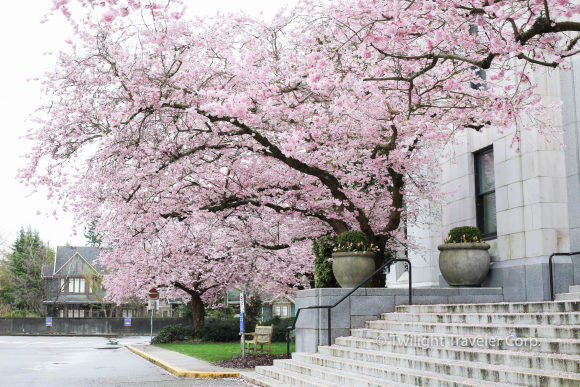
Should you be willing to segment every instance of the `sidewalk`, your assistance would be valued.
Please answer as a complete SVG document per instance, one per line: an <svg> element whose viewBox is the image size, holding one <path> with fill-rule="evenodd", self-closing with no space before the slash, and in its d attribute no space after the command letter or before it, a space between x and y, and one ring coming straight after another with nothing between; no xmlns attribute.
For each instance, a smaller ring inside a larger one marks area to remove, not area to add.
<svg viewBox="0 0 580 387"><path fill-rule="evenodd" d="M193 378L223 378L238 377L240 370L224 368L213 365L211 363L173 351L164 349L153 345L127 345L126 348L140 356L161 367L167 370L178 377Z"/></svg>

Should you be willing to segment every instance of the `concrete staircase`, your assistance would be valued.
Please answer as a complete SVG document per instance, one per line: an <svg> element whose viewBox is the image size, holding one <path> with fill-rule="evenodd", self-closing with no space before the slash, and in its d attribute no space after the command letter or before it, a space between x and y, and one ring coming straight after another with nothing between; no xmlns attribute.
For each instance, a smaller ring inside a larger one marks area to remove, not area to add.
<svg viewBox="0 0 580 387"><path fill-rule="evenodd" d="M320 346L317 353L294 353L291 360L276 360L272 367L256 367L255 372L241 373L244 379L261 386L420 386L492 386L496 387L519 386L580 386L580 302L563 301L556 302L432 305L397 306L394 313L381 314L381 320L367 322L365 328L351 330L351 336L337 338L333 346Z"/></svg>
<svg viewBox="0 0 580 387"><path fill-rule="evenodd" d="M556 301L572 300L579 301L580 301L580 285L574 285L569 287L569 293L560 293L555 296Z"/></svg>

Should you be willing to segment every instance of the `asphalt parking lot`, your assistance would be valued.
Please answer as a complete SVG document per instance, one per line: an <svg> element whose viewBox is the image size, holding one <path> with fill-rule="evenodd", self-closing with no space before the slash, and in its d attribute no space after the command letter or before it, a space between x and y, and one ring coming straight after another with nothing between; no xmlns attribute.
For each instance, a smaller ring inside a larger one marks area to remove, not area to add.
<svg viewBox="0 0 580 387"><path fill-rule="evenodd" d="M0 386L119 386L250 386L240 379L180 379L127 350L124 345L149 344L149 336L116 338L94 337L11 336L0 336Z"/></svg>

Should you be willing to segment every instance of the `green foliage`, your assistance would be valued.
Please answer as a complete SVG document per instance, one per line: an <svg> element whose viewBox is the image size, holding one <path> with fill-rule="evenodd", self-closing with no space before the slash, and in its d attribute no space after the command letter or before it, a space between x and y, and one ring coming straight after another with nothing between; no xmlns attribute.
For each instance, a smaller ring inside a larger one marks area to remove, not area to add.
<svg viewBox="0 0 580 387"><path fill-rule="evenodd" d="M260 296L256 292L247 298L246 302L244 318L245 330L248 332L254 331L255 327L257 324L259 316L262 306L262 301Z"/></svg>
<svg viewBox="0 0 580 387"><path fill-rule="evenodd" d="M237 341L240 339L239 334L239 319L229 319L225 320L219 319L211 319L207 318L205 322L203 332L203 339L207 341L218 342L224 342Z"/></svg>
<svg viewBox="0 0 580 387"><path fill-rule="evenodd" d="M97 226L98 218L97 219L93 219L89 224L87 230L84 234L86 241L86 242L88 246L99 247L101 246L102 240L100 236L95 231Z"/></svg>
<svg viewBox="0 0 580 387"><path fill-rule="evenodd" d="M274 327L272 339L272 342L279 342L286 341L287 328L293 324L294 318L287 318L283 319L278 316L276 316L270 320L258 323L262 326L266 326L273 325Z"/></svg>
<svg viewBox="0 0 580 387"><path fill-rule="evenodd" d="M192 305L191 301L187 301L189 302L180 305L180 315L185 318L189 321L193 322L193 316Z"/></svg>
<svg viewBox="0 0 580 387"><path fill-rule="evenodd" d="M458 227L451 229L448 236L444 241L444 243L454 243L477 242L481 242L481 235L479 230L477 227L469 226L461 226L463 227Z"/></svg>
<svg viewBox="0 0 580 387"><path fill-rule="evenodd" d="M21 229L19 233L18 237L11 247L11 252L6 255L6 259L0 261L0 303L7 305L14 310L23 310L37 314L39 313L42 300L44 297L44 281L41 276L42 274L42 266L54 263L54 251L47 246L40 238L37 231L28 228L27 230Z"/></svg>
<svg viewBox="0 0 580 387"><path fill-rule="evenodd" d="M212 319L233 319L235 314L234 308L230 304L226 307L219 308L213 309L209 309L206 313L206 317ZM191 319L192 312L190 302L186 305L180 306L184 309L184 313Z"/></svg>
<svg viewBox="0 0 580 387"><path fill-rule="evenodd" d="M373 244L370 243L367 235L360 231L349 231L341 233L338 237L337 240L336 252L358 251L365 252L378 252L379 248Z"/></svg>
<svg viewBox="0 0 580 387"><path fill-rule="evenodd" d="M39 313L32 312L25 310L12 310L14 311L10 311L3 313L0 312L0 317L11 318L28 318L41 317Z"/></svg>
<svg viewBox="0 0 580 387"><path fill-rule="evenodd" d="M177 341L182 341L186 340L191 339L191 328L185 326L181 324L177 324L171 325L165 327L155 336L151 342L153 344L171 343Z"/></svg>
<svg viewBox="0 0 580 387"><path fill-rule="evenodd" d="M312 242L312 247L313 253L315 257L314 262L314 266L315 288L335 288L340 287L334 276L332 269L332 263L328 261L331 257L336 244L336 238L331 236L326 236Z"/></svg>

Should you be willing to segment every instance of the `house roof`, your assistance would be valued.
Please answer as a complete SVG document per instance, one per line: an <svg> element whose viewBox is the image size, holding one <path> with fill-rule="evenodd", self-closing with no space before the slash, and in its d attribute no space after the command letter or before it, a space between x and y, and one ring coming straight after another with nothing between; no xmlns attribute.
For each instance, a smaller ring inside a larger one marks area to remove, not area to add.
<svg viewBox="0 0 580 387"><path fill-rule="evenodd" d="M50 296L42 302L46 304L54 303L56 298L56 303L59 304L67 303L68 304L76 304L81 303L86 304L86 303L90 304L101 303L104 301L98 299L95 295L91 294L62 294L57 298L57 296Z"/></svg>
<svg viewBox="0 0 580 387"><path fill-rule="evenodd" d="M54 265L52 264L45 265L47 264L43 265L42 266L42 277L49 277L53 275L54 267Z"/></svg>
<svg viewBox="0 0 580 387"><path fill-rule="evenodd" d="M290 303L295 304L295 300L289 295L288 295L284 293L281 293L279 294L271 299L272 300L264 301L264 304L270 304L282 299L287 299Z"/></svg>
<svg viewBox="0 0 580 387"><path fill-rule="evenodd" d="M59 270L75 253L79 253L88 263L94 266L96 264L92 262L98 258L101 249L99 247L85 246L58 246L57 249L55 261L55 272Z"/></svg>
<svg viewBox="0 0 580 387"><path fill-rule="evenodd" d="M94 267L96 266L96 261L98 257L101 250L99 247L85 246L58 246L56 254L55 261L52 273L49 274L49 276L54 274L58 272L74 255L78 253L88 264ZM43 270L43 275L45 275L44 268Z"/></svg>

